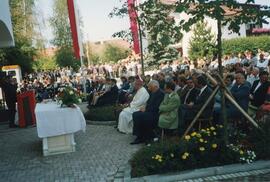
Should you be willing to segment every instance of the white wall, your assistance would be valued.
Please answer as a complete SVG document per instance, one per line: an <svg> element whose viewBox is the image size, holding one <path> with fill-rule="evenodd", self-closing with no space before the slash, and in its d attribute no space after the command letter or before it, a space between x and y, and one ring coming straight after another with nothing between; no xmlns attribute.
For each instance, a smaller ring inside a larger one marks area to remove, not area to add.
<svg viewBox="0 0 270 182"><path fill-rule="evenodd" d="M14 43L13 32L11 20L9 5L9 0L0 0L0 47L10 47L15 45Z"/></svg>
<svg viewBox="0 0 270 182"><path fill-rule="evenodd" d="M245 24L244 24L240 26L240 35L239 35L236 33L232 33L232 32L228 30L228 26L223 27L222 32L222 39L230 39L238 37L245 37L246 35L246 28ZM183 32L183 37L181 42L182 44L183 54L184 58L186 56L188 56L189 44L190 41L193 35L193 31L192 30L194 26L193 26L189 32ZM208 17L205 17L205 21L207 22L209 27L211 27L213 35L217 35L217 21ZM182 20L187 20L191 17L185 13L179 14L174 13L173 15L174 15L176 23L179 23L181 19Z"/></svg>

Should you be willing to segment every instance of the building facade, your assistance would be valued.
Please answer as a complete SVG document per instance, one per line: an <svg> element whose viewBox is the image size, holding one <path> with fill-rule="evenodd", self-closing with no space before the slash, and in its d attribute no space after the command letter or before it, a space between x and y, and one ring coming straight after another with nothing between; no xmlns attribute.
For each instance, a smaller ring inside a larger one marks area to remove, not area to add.
<svg viewBox="0 0 270 182"><path fill-rule="evenodd" d="M0 3L0 48L7 47L11 47L15 45L14 41L12 25L10 11L9 4L9 0L1 0Z"/></svg>

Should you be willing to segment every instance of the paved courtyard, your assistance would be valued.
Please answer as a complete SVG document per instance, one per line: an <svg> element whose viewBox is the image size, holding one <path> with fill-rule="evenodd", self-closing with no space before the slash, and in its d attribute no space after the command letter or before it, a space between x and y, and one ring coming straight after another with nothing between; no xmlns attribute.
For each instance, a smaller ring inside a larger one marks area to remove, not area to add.
<svg viewBox="0 0 270 182"><path fill-rule="evenodd" d="M77 152L46 157L42 157L42 143L40 138L38 138L36 128L16 129L9 129L7 125L0 124L0 144L1 148L0 153L0 181L7 182L12 182L61 181L94 181L92 182L106 181L108 174L116 173L119 167L126 163L131 156L141 146L132 146L128 143L133 140L132 136L118 133L112 126L105 126L87 125L86 133L80 132L75 135L76 147Z"/></svg>

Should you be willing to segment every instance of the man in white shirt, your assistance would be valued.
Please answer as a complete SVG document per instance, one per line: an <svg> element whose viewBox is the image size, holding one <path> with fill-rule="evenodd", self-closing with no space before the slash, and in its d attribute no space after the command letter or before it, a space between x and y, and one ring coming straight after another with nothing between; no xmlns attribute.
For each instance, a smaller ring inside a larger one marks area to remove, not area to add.
<svg viewBox="0 0 270 182"><path fill-rule="evenodd" d="M119 116L119 120L118 127L119 131L127 134L131 134L133 130L133 126L132 115L134 112L138 111L143 107L145 107L146 103L149 98L149 94L145 88L143 86L143 81L139 80L136 80L135 83L135 88L137 92L136 93L131 103L130 104L128 108L123 109Z"/></svg>

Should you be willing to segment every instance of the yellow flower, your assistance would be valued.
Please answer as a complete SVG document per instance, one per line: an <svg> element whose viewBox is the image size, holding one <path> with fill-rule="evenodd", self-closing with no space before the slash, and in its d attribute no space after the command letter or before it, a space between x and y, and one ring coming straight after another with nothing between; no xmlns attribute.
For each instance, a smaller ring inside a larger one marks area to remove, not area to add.
<svg viewBox="0 0 270 182"><path fill-rule="evenodd" d="M157 160L160 162L162 162L162 159Z"/></svg>
<svg viewBox="0 0 270 182"><path fill-rule="evenodd" d="M188 157L190 155L188 154L190 153L186 152L183 154Z"/></svg>
<svg viewBox="0 0 270 182"><path fill-rule="evenodd" d="M190 135L193 137L197 135L196 134L198 133L194 132Z"/></svg>
<svg viewBox="0 0 270 182"><path fill-rule="evenodd" d="M186 140L190 140L191 137L188 135L186 135L185 138Z"/></svg>
<svg viewBox="0 0 270 182"><path fill-rule="evenodd" d="M209 128L206 128L207 131L209 131Z"/></svg>
<svg viewBox="0 0 270 182"><path fill-rule="evenodd" d="M212 144L212 148L215 148L213 149L217 148L217 144Z"/></svg>
<svg viewBox="0 0 270 182"><path fill-rule="evenodd" d="M213 126L209 128L212 130L216 130L215 129Z"/></svg>
<svg viewBox="0 0 270 182"><path fill-rule="evenodd" d="M214 132L213 131L213 135L216 135L218 133Z"/></svg>
<svg viewBox="0 0 270 182"><path fill-rule="evenodd" d="M239 151L240 155L243 155L245 153L241 150Z"/></svg>
<svg viewBox="0 0 270 182"><path fill-rule="evenodd" d="M202 143L205 141L201 138L199 141Z"/></svg>
<svg viewBox="0 0 270 182"><path fill-rule="evenodd" d="M204 147L200 147L199 150L201 151L205 151L205 148Z"/></svg>
<svg viewBox="0 0 270 182"><path fill-rule="evenodd" d="M156 160L158 160L162 159L162 156L157 154L155 157Z"/></svg>
<svg viewBox="0 0 270 182"><path fill-rule="evenodd" d="M188 158L187 157L186 155L182 155L182 159L184 160Z"/></svg>
<svg viewBox="0 0 270 182"><path fill-rule="evenodd" d="M201 138L201 134L196 134L196 137Z"/></svg>
<svg viewBox="0 0 270 182"><path fill-rule="evenodd" d="M170 155L173 159L174 155L172 152Z"/></svg>

